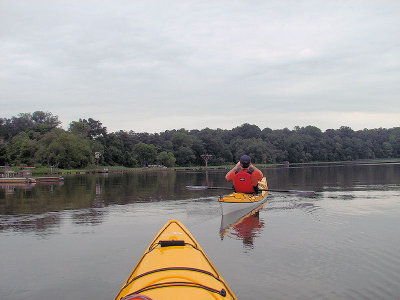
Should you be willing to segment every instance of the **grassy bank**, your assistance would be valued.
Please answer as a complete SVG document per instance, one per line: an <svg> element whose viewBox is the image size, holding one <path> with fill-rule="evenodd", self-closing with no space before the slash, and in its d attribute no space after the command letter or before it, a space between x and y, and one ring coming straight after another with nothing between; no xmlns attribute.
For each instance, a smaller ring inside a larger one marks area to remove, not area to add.
<svg viewBox="0 0 400 300"><path fill-rule="evenodd" d="M30 169L33 175L49 175L60 176L72 174L81 174L104 173L133 172L157 171L162 170L175 170L179 171L188 170L198 171L205 170L205 166L176 167L168 168L131 168L120 166L93 166L83 169L58 169L47 167L42 167L38 166L33 169ZM288 166L297 166L330 165L335 165L342 164L346 165L363 164L375 164L396 163L400 163L400 158L393 158L388 159L374 159L366 160L346 161L324 162L291 163ZM224 170L231 169L235 164L229 164L231 165L208 166L207 170ZM256 164L257 167L262 168L270 168L287 166L287 164L280 163L282 164ZM21 168L13 167L10 169L16 173L21 172Z"/></svg>
<svg viewBox="0 0 400 300"><path fill-rule="evenodd" d="M101 173L124 172L128 172L141 171L147 169L145 168L129 168L121 166L100 166L98 167L93 167L82 169L57 169L46 167L38 167L32 170L32 175L51 174L57 175L80 174Z"/></svg>

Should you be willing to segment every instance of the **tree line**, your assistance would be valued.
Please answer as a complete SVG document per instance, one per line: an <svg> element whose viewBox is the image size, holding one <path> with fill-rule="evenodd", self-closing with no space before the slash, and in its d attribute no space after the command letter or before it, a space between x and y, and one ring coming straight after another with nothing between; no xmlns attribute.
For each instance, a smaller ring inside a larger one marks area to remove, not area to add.
<svg viewBox="0 0 400 300"><path fill-rule="evenodd" d="M315 161L327 162L382 158L400 158L400 127L369 129L355 131L346 126L324 131L314 126L296 127L291 131L287 128L274 130L268 128L260 129L258 126L246 123L230 130L205 128L201 130L174 129L158 133L135 132L122 130L109 133L100 121L89 118L71 122L67 130L62 129L58 117L49 112L37 111L32 113L22 113L10 118L0 118L0 165L23 166L52 166L62 168L84 168L92 165L140 167L156 164L168 167L179 166L204 166L204 161L200 155L207 154L212 155L207 165L224 165L236 163L241 155L246 154L250 155L254 163L261 164L281 163L285 161L300 163Z"/></svg>

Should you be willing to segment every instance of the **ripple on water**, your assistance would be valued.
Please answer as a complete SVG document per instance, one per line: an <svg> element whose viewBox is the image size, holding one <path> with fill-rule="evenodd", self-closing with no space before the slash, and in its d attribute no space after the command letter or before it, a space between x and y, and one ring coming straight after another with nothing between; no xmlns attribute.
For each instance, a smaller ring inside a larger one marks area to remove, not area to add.
<svg viewBox="0 0 400 300"><path fill-rule="evenodd" d="M32 232L40 236L45 236L52 233L61 226L63 215L61 212L47 212L49 213L38 214L16 215L0 215L0 232L28 233Z"/></svg>

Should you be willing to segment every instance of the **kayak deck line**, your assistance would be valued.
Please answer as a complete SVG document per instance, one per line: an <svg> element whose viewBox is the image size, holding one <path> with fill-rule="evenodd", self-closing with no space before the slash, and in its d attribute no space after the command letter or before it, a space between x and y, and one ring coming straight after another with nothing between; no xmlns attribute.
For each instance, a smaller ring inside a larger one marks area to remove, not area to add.
<svg viewBox="0 0 400 300"><path fill-rule="evenodd" d="M143 273L137 276L130 281L129 284L138 279L143 277L147 275L153 274L158 272L169 271L177 271L181 270L186 271L190 271L202 273L213 277L215 279L221 282L222 282L219 277L217 277L213 274L212 273L205 270L195 268L185 267L167 267L169 268L164 268L156 269Z"/></svg>
<svg viewBox="0 0 400 300"><path fill-rule="evenodd" d="M178 271L180 270L197 272L205 274L210 276L222 283L224 283L223 282L219 277L208 271L196 268L186 267L167 267L169 268L165 268L155 269L138 275L127 282L127 286L133 282L134 281L147 275L153 274L158 272L169 271ZM184 241L177 240L165 241L161 241L161 239L158 243L154 243L153 246L146 254L150 253L152 251L159 245L162 247L183 246L190 246L201 253L202 253L200 250L193 245L189 243L185 243Z"/></svg>
<svg viewBox="0 0 400 300"><path fill-rule="evenodd" d="M130 294L129 294L120 300L124 300L127 297L151 290L162 288L173 287L183 287L198 288L206 290L220 295L224 297L226 296L226 290L224 289L218 290L198 283L190 282L181 282L176 281L172 282L168 282L150 285L145 287Z"/></svg>

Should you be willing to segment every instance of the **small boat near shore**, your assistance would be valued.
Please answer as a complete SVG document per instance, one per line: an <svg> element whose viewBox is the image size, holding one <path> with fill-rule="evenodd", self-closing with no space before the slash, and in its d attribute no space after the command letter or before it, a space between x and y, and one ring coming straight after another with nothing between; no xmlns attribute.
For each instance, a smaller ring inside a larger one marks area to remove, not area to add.
<svg viewBox="0 0 400 300"><path fill-rule="evenodd" d="M64 181L64 178L60 176L56 177L51 177L51 176L49 177L39 177L35 178L36 182L39 183L58 182Z"/></svg>
<svg viewBox="0 0 400 300"><path fill-rule="evenodd" d="M264 176L260 182L259 182L258 186L261 191L260 193L246 194L248 193L233 193L220 197L219 201L221 209L221 212L223 215L235 212L239 214L242 210L244 215L253 210L267 201L268 191L268 187L267 182Z"/></svg>
<svg viewBox="0 0 400 300"><path fill-rule="evenodd" d="M36 183L36 179L35 178L15 177L10 177L8 178L0 178L0 184L22 184L27 184Z"/></svg>

